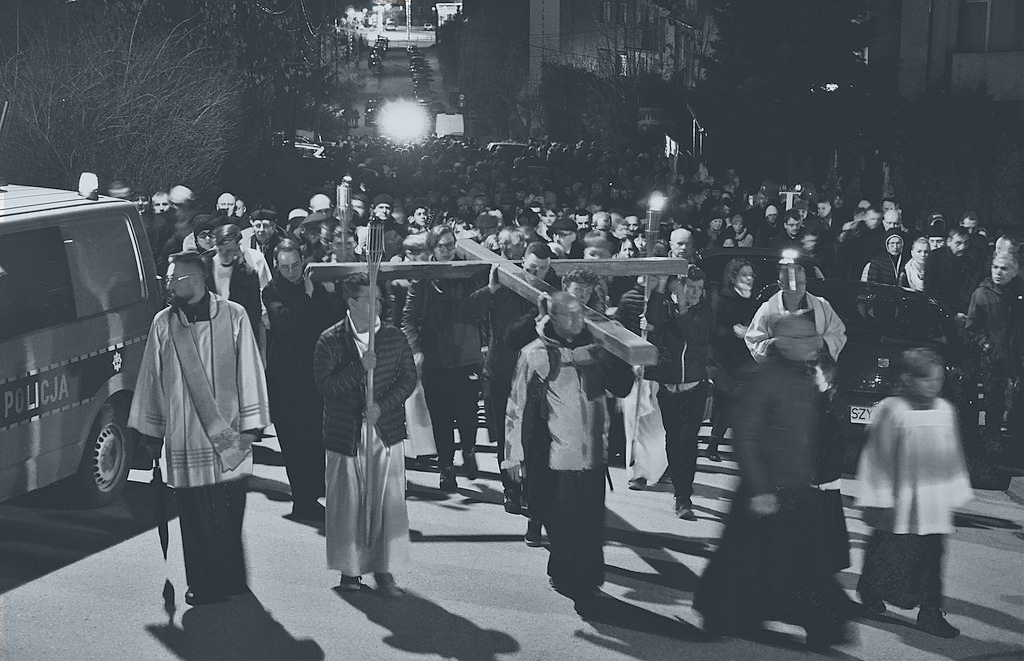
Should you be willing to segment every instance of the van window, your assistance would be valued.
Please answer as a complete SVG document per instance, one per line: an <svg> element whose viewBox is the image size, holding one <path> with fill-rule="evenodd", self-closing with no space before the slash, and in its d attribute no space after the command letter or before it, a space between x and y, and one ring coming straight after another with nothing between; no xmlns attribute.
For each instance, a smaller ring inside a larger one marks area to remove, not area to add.
<svg viewBox="0 0 1024 661"><path fill-rule="evenodd" d="M141 301L143 297L143 287L139 274L140 270L127 219L123 214L77 219L62 227L64 244L71 269L78 317L83 318L120 308Z"/></svg>
<svg viewBox="0 0 1024 661"><path fill-rule="evenodd" d="M50 326L70 322L76 318L76 304L63 237L59 227L47 227L9 234L0 235L0 341Z"/></svg>

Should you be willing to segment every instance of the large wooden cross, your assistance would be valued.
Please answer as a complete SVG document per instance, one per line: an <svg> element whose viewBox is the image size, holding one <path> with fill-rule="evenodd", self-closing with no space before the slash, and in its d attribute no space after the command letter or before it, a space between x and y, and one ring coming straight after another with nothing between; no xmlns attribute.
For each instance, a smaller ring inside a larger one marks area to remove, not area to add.
<svg viewBox="0 0 1024 661"><path fill-rule="evenodd" d="M379 270L380 277L390 279L446 279L485 278L493 264L498 264L498 279L501 284L520 296L536 304L544 294L552 295L556 290L542 280L529 274L516 262L506 259L468 238L457 241L456 251L467 261L382 263ZM600 276L656 276L686 274L688 263L685 259L662 257L580 260L576 259L551 259L551 266L559 276L581 266L587 267ZM595 342L631 365L652 365L657 363L657 350L655 346L630 331L617 322L590 308L585 308L585 320ZM351 274L368 272L367 264L360 262L316 263L309 265L312 279L318 282L339 280Z"/></svg>

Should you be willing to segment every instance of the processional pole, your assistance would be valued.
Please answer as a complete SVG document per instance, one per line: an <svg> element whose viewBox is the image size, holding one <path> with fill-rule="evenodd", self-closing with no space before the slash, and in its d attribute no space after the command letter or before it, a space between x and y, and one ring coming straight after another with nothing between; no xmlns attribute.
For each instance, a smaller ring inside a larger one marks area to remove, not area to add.
<svg viewBox="0 0 1024 661"><path fill-rule="evenodd" d="M645 245L647 257L655 257L656 245L659 233L661 216L666 200L664 194L655 191L650 198L646 218ZM640 390L644 377L645 367L641 364L637 370L634 388L636 394L635 399L633 443L639 435L640 411ZM648 334L648 327L646 323L646 317L650 298L654 289L654 276L644 275L645 292L641 317L641 337L646 341ZM632 455L632 448L627 448ZM627 459L627 469L629 463Z"/></svg>

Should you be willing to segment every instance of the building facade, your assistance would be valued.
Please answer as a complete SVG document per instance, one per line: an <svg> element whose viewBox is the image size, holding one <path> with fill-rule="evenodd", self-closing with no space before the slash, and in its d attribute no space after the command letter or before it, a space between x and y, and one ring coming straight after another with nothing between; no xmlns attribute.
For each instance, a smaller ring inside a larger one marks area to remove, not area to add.
<svg viewBox="0 0 1024 661"><path fill-rule="evenodd" d="M900 45L899 90L902 96L912 99L927 91L948 91L958 93L986 92L998 101L1024 101L1024 0L902 0Z"/></svg>
<svg viewBox="0 0 1024 661"><path fill-rule="evenodd" d="M550 62L565 64L606 74L630 76L651 72L667 79L678 73L682 74L687 85L692 85L700 76L699 54L706 48L710 39L711 24L710 15L698 19L697 0L627 0L623 1L587 0L530 0L529 47L530 51L529 78L532 86L539 85L543 63Z"/></svg>

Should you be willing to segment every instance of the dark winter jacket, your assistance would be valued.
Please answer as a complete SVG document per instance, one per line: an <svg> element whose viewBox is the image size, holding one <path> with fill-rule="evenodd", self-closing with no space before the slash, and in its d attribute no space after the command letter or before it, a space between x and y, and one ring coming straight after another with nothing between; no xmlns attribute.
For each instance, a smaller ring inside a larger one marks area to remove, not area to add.
<svg viewBox="0 0 1024 661"><path fill-rule="evenodd" d="M239 256L233 266L229 287L229 300L242 305L246 312L255 335L259 343L261 335L258 331L262 323L262 303L259 277L255 270L247 263L243 257ZM207 264L207 284L210 291L217 292L216 287L213 262L217 259L216 251L211 251L203 256Z"/></svg>
<svg viewBox="0 0 1024 661"><path fill-rule="evenodd" d="M676 384L698 382L708 379L707 368L711 353L712 314L706 300L702 300L683 315L679 314L677 307L664 292L653 291L649 300L646 317L649 325L648 340L658 348L658 364L646 368L644 378L664 384Z"/></svg>
<svg viewBox="0 0 1024 661"><path fill-rule="evenodd" d="M360 440L365 406L366 373L353 338L353 331L347 318L323 331L316 345L313 369L315 383L324 400L324 445L329 450L349 456L355 456L357 444ZM403 333L393 326L382 323L375 336L375 349L377 360L374 376L374 388L375 400L382 410L375 429L386 446L390 446L403 442L407 435L405 408L405 400L413 393L418 377L410 348Z"/></svg>
<svg viewBox="0 0 1024 661"><path fill-rule="evenodd" d="M467 280L420 280L412 283L408 291L403 313L402 328L414 353L423 353L423 369L479 366L482 361L481 342L479 323L486 309L486 299L479 290L480 283Z"/></svg>
<svg viewBox="0 0 1024 661"><path fill-rule="evenodd" d="M640 319L644 314L645 286L641 284L637 284L622 295L615 313L615 320L622 324L625 328L637 335L641 335Z"/></svg>
<svg viewBox="0 0 1024 661"><path fill-rule="evenodd" d="M535 305L504 286L493 293L485 286L476 293L481 300L488 314L490 329L490 339L487 356L487 371L493 387L497 386L498 392L507 392L510 387L520 350L536 338L536 319L539 311ZM557 289L560 287L560 279L553 269L549 269L544 279L546 283Z"/></svg>
<svg viewBox="0 0 1024 661"><path fill-rule="evenodd" d="M973 293L984 278L983 263L969 250L957 258L947 247L933 251L928 255L925 267L924 290L926 294L934 299L950 314L967 313Z"/></svg>
<svg viewBox="0 0 1024 661"><path fill-rule="evenodd" d="M743 367L752 365L753 359L743 338L735 335L732 327L737 324L749 325L759 306L755 297L742 298L731 285L723 285L721 289L712 296L711 303L714 325L711 343L712 360L720 367L731 374Z"/></svg>
<svg viewBox="0 0 1024 661"><path fill-rule="evenodd" d="M313 356L318 339L324 330L342 319L344 313L335 302L337 297L330 296L321 284L315 284L312 295L307 297L303 280L293 284L276 271L271 281L262 292L263 302L270 320L266 358L267 379L272 399L288 399L290 395L302 397L315 390L313 379Z"/></svg>
<svg viewBox="0 0 1024 661"><path fill-rule="evenodd" d="M1013 376L1021 376L1024 371L1024 279L1016 277L1004 286L995 285L990 277L984 280L971 297L965 330L968 336L981 352L985 366Z"/></svg>

